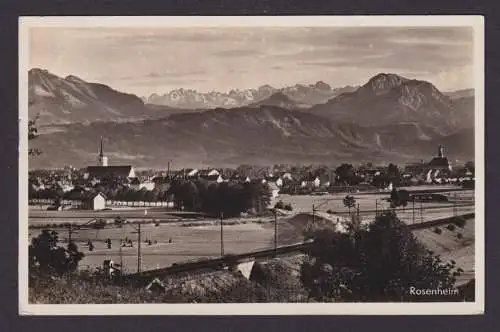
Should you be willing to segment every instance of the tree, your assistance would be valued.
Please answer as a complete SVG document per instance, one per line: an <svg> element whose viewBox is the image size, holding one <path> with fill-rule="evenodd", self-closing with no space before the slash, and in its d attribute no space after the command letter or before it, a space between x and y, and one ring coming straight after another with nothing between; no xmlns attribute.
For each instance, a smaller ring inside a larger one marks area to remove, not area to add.
<svg viewBox="0 0 500 332"><path fill-rule="evenodd" d="M36 122L38 118L38 116L33 119L34 120L29 120L28 123L28 140L32 140L38 137L38 130L36 126ZM34 148L29 148L28 151L29 156L37 156L41 154L41 150Z"/></svg>
<svg viewBox="0 0 500 332"><path fill-rule="evenodd" d="M66 273L75 271L77 269L79 261L84 257L83 253L79 252L77 246L73 241L69 242L67 248L58 246L58 233L54 231L43 230L41 234L35 238L33 238L30 246L29 247L29 264L30 270L38 270L44 273L52 274L52 273L61 275Z"/></svg>
<svg viewBox="0 0 500 332"><path fill-rule="evenodd" d="M390 163L387 168L387 174L386 172L387 179L388 181L393 183L393 185L400 185L401 180L401 176L400 171L397 165Z"/></svg>
<svg viewBox="0 0 500 332"><path fill-rule="evenodd" d="M392 191L391 190L391 195L389 200L392 208L396 208L400 206L406 207L408 203L411 199L409 192L406 190L398 190L394 187Z"/></svg>
<svg viewBox="0 0 500 332"><path fill-rule="evenodd" d="M347 185L355 185L362 181L361 180L355 173L355 170L352 164L343 164L336 168L335 173L339 182L344 184Z"/></svg>
<svg viewBox="0 0 500 332"><path fill-rule="evenodd" d="M349 195L348 195L344 197L343 202L344 206L348 208L349 210L349 214L351 214L351 208L352 208L356 205L356 201L354 197Z"/></svg>
<svg viewBox="0 0 500 332"><path fill-rule="evenodd" d="M455 277L460 274L453 262L443 263L439 256L435 256L420 244L406 225L399 220L393 212L387 212L379 217L366 229L361 229L351 234L343 233L333 230L321 230L309 235L315 240L307 252L310 258L303 263L301 270L301 278L311 298L321 301L349 301L378 302L418 300L409 293L410 287L414 287L418 289L441 289L452 288L455 282Z"/></svg>

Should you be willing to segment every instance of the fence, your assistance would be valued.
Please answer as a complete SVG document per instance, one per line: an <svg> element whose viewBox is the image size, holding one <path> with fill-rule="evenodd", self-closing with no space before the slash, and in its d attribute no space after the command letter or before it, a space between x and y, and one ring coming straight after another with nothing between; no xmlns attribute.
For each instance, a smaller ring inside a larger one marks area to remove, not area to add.
<svg viewBox="0 0 500 332"><path fill-rule="evenodd" d="M106 206L111 207L167 207L171 208L174 207L174 203L169 201L159 201L155 202L139 201L126 201L110 200L106 200ZM38 199L32 198L34 199L29 199L29 205L51 205L55 203L55 199ZM75 200L61 200L61 205L81 206L83 201Z"/></svg>
<svg viewBox="0 0 500 332"><path fill-rule="evenodd" d="M168 208L174 207L174 202L164 201L149 202L145 201L125 201L111 200L107 200L106 202L106 206L115 207L170 207Z"/></svg>

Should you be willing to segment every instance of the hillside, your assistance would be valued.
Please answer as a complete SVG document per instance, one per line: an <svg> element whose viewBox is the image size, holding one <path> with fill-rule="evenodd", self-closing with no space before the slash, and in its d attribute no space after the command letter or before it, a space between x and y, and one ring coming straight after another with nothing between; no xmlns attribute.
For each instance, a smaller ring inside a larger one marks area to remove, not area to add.
<svg viewBox="0 0 500 332"><path fill-rule="evenodd" d="M270 97L255 103L250 104L249 107L273 106L279 107L285 109L294 109L307 108L308 105L301 103L297 101L293 100L284 93L279 91L270 96Z"/></svg>
<svg viewBox="0 0 500 332"><path fill-rule="evenodd" d="M75 76L70 76L62 78L45 70L35 68L30 70L28 74L29 86L29 118L38 117L37 123L41 126L50 124L85 123L104 121L136 121L148 118L155 118L165 116L163 112L156 112L145 106L142 100L135 95L119 92L105 85L96 83L89 83Z"/></svg>
<svg viewBox="0 0 500 332"><path fill-rule="evenodd" d="M361 125L378 126L406 123L415 123L432 127L444 134L449 134L458 128L465 127L473 127L473 123L467 123L468 119L463 114L470 114L471 110L467 108L473 106L469 104L460 105L440 92L436 87L429 82L409 79L393 74L386 74L382 73L373 77L364 85L354 92L342 94L321 105L317 105L311 109L311 113L331 119L338 122L357 123ZM457 108L466 108L462 112L457 112Z"/></svg>
<svg viewBox="0 0 500 332"><path fill-rule="evenodd" d="M444 142L449 158L468 160L473 156L474 140L473 131L460 131L445 137L432 127L412 124L371 127L354 124L339 124L316 115L303 112L287 110L277 107L266 106L259 108L218 109L200 112L173 114L166 118L143 121L139 123L102 123L61 125L52 127L50 132L43 133L29 144L43 150L43 154L29 161L31 167L53 167L66 165L83 166L95 163L98 151L99 137L104 136L105 150L110 159L110 164L131 164L136 166L163 167L170 161L177 167L199 167L203 165L220 166L234 166L242 164L309 163L337 163L341 162L386 161L399 162L419 159L434 155L436 146Z"/></svg>

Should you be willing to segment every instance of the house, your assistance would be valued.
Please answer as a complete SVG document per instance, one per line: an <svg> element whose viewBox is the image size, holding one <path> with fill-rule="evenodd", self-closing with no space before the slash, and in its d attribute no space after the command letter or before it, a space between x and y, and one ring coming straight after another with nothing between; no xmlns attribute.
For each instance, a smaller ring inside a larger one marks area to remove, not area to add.
<svg viewBox="0 0 500 332"><path fill-rule="evenodd" d="M185 179L186 178L191 178L195 177L198 173L199 172L198 169L194 169L188 168L183 170Z"/></svg>
<svg viewBox="0 0 500 332"><path fill-rule="evenodd" d="M275 182L271 182L269 183L268 184L269 189L271 196L271 198L275 198L279 196L280 189Z"/></svg>
<svg viewBox="0 0 500 332"><path fill-rule="evenodd" d="M319 177L318 176L314 177L309 176L300 180L300 185L302 188L309 187L317 188L320 187L321 183L321 181Z"/></svg>
<svg viewBox="0 0 500 332"><path fill-rule="evenodd" d="M200 178L205 180L209 182L221 183L225 181L224 180L220 174L218 175L208 175Z"/></svg>
<svg viewBox="0 0 500 332"><path fill-rule="evenodd" d="M220 175L220 172L218 170L214 169L205 169L207 170L203 170L199 171L197 175L201 178L207 178L205 177Z"/></svg>
<svg viewBox="0 0 500 332"><path fill-rule="evenodd" d="M266 181L262 183L275 183L278 187L282 187L283 183L283 179L279 176L267 175L269 176L264 177L264 181Z"/></svg>
<svg viewBox="0 0 500 332"><path fill-rule="evenodd" d="M243 176L235 174L228 180L231 182L248 183L250 183L250 178L247 176Z"/></svg>
<svg viewBox="0 0 500 332"><path fill-rule="evenodd" d="M149 191L154 190L155 187L155 183L154 182L150 180L145 180L147 181L143 181L140 185L140 189L145 189Z"/></svg>
<svg viewBox="0 0 500 332"><path fill-rule="evenodd" d="M106 205L106 197L101 192L94 194L86 199L84 202L84 207L88 209L96 211L97 210L101 210L105 209Z"/></svg>
<svg viewBox="0 0 500 332"><path fill-rule="evenodd" d="M146 287L145 289L150 293L164 293L166 289L164 283L157 278L156 278L150 282Z"/></svg>

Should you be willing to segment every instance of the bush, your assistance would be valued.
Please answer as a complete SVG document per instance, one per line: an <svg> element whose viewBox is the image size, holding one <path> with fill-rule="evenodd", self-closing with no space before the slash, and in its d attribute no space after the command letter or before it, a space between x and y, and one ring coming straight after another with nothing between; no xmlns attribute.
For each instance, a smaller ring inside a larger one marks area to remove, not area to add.
<svg viewBox="0 0 500 332"><path fill-rule="evenodd" d="M448 230L453 231L454 231L456 227L455 226L454 224L449 224L447 227Z"/></svg>
<svg viewBox="0 0 500 332"><path fill-rule="evenodd" d="M330 214L334 214L334 211L330 209L326 211L328 212L326 213Z"/></svg>
<svg viewBox="0 0 500 332"><path fill-rule="evenodd" d="M464 228L466 224L466 220L465 218L460 216L457 216L452 219L452 223L458 227L463 228Z"/></svg>
<svg viewBox="0 0 500 332"><path fill-rule="evenodd" d="M291 204L286 204L284 207L284 209L288 211L292 211L293 209Z"/></svg>
<svg viewBox="0 0 500 332"><path fill-rule="evenodd" d="M285 207L285 203L284 205L283 200L282 202L281 200L277 202L274 207L276 209L284 209Z"/></svg>
<svg viewBox="0 0 500 332"><path fill-rule="evenodd" d="M438 234L439 236L442 232L443 231L439 228L438 227L434 228L434 233Z"/></svg>
<svg viewBox="0 0 500 332"><path fill-rule="evenodd" d="M461 233L457 233L457 237L458 239L462 239L463 238L463 234Z"/></svg>

